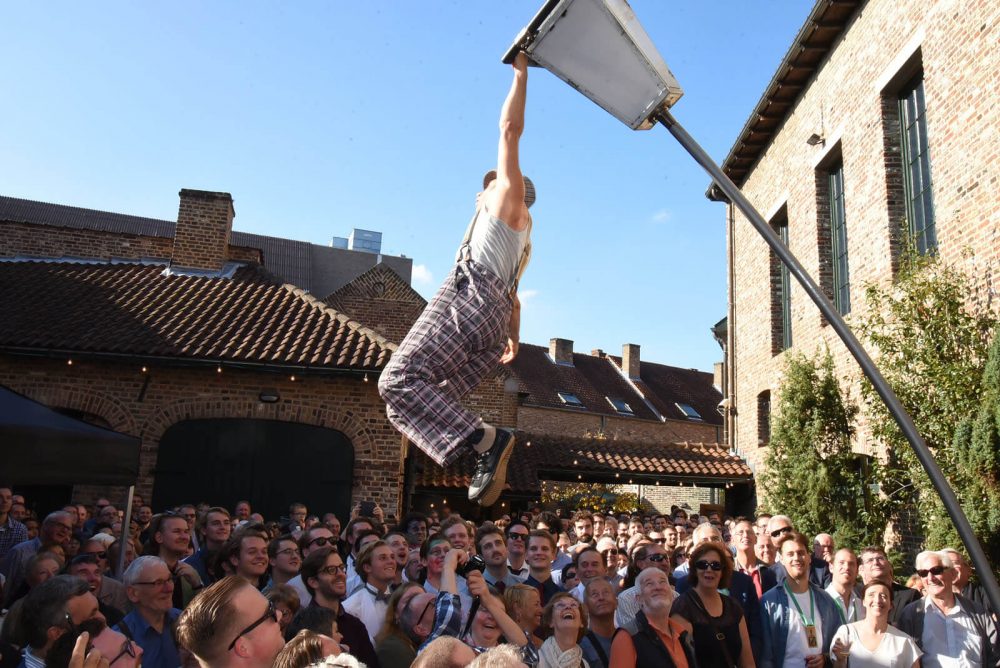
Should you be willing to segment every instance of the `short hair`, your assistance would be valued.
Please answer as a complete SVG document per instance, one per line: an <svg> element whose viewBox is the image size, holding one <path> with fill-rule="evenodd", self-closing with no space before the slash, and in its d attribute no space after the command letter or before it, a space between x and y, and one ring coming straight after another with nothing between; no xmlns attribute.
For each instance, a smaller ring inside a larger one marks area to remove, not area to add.
<svg viewBox="0 0 1000 668"><path fill-rule="evenodd" d="M302 630L307 630L317 633L327 635L332 632L332 625L337 621L337 613L331 609L317 605L310 605L300 609L291 621L285 631L285 637L286 641L294 637Z"/></svg>
<svg viewBox="0 0 1000 668"><path fill-rule="evenodd" d="M122 582L127 586L134 586L137 582L141 581L143 571L148 566L159 564L167 567L166 563L161 557L150 555L144 555L136 558L128 567L122 575Z"/></svg>
<svg viewBox="0 0 1000 668"><path fill-rule="evenodd" d="M441 522L440 527L440 533L444 533L453 526L461 524L465 528L468 533L468 528L465 523L465 521L459 514L452 514Z"/></svg>
<svg viewBox="0 0 1000 668"><path fill-rule="evenodd" d="M551 629L553 618L554 607L558 601L568 598L579 606L581 618L581 627L578 631L577 642L578 644L586 634L589 628L589 613L585 605L579 601L568 592L558 592L552 596L544 608L542 614L542 623L543 627Z"/></svg>
<svg viewBox="0 0 1000 668"><path fill-rule="evenodd" d="M213 513L224 514L228 519L232 519L231 513L226 509L220 506L213 506L206 509L204 513L199 514L196 520L196 530L204 532L207 527L208 520L208 516Z"/></svg>
<svg viewBox="0 0 1000 668"><path fill-rule="evenodd" d="M276 558L282 542L292 542L296 547L296 549L300 549L298 543L293 535L288 533L279 536L273 539L268 544L267 551L269 559L274 559Z"/></svg>
<svg viewBox="0 0 1000 668"><path fill-rule="evenodd" d="M237 576L227 576L199 592L179 617L176 628L176 635L179 643L190 651L203 663L209 665L216 665L228 651L226 644L239 630L238 611L234 603L235 594L245 587L253 587L245 580Z"/></svg>
<svg viewBox="0 0 1000 668"><path fill-rule="evenodd" d="M265 594L267 599L276 605L282 604L289 608L293 616L297 613L301 606L301 599L297 590L293 587L287 584L274 584Z"/></svg>
<svg viewBox="0 0 1000 668"><path fill-rule="evenodd" d="M526 523L519 518L512 518L510 522L506 525L506 531L509 532L515 526L521 526L530 531L530 528L527 523Z"/></svg>
<svg viewBox="0 0 1000 668"><path fill-rule="evenodd" d="M806 551L811 553L811 546L808 541L808 538L803 534L793 530L784 534L778 541L776 548L779 555L782 553L782 546L788 542L793 541L801 545Z"/></svg>
<svg viewBox="0 0 1000 668"><path fill-rule="evenodd" d="M450 546L450 541L440 532L429 535L421 545L419 554L421 559L426 559L432 547L438 543L442 542L446 543Z"/></svg>
<svg viewBox="0 0 1000 668"><path fill-rule="evenodd" d="M311 665L324 659L323 643L319 634L308 629L302 629L291 638L274 659L273 668L298 668ZM330 629L322 635L329 635Z"/></svg>
<svg viewBox="0 0 1000 668"><path fill-rule="evenodd" d="M872 554L876 554L888 559L888 555L883 547L873 545L862 548L858 554L859 563L863 563L865 555Z"/></svg>
<svg viewBox="0 0 1000 668"><path fill-rule="evenodd" d="M881 586L889 590L888 600L890 611L893 606L893 594L892 585L880 580L873 580L862 587L860 598L862 602L868 590L876 586Z"/></svg>
<svg viewBox="0 0 1000 668"><path fill-rule="evenodd" d="M344 537L349 540L349 538L355 526L362 523L367 523L373 530L377 524L373 518L363 516L359 516L350 520L344 530Z"/></svg>
<svg viewBox="0 0 1000 668"><path fill-rule="evenodd" d="M544 523L550 532L557 535L563 532L564 528L563 520L554 513L550 511L543 511L534 520L536 527L540 523Z"/></svg>
<svg viewBox="0 0 1000 668"><path fill-rule="evenodd" d="M489 649L478 656L473 662L469 664L469 668L510 668L524 665L520 648L511 644L500 644Z"/></svg>
<svg viewBox="0 0 1000 668"><path fill-rule="evenodd" d="M693 588L699 583L699 575L698 570L695 566L696 562L702 559L707 553L712 552L719 554L719 560L722 565L718 585L719 589L726 589L729 587L734 569L729 550L723 545L716 543L707 542L699 544L690 554L689 559L690 568L689 570L690 586Z"/></svg>
<svg viewBox="0 0 1000 668"><path fill-rule="evenodd" d="M515 606L519 606L523 605L531 594L535 594L541 596L539 590L534 587L521 583L505 587L502 598L506 609L507 614L513 618L515 611Z"/></svg>
<svg viewBox="0 0 1000 668"><path fill-rule="evenodd" d="M373 530L363 530L357 535L351 547L356 554L361 548L362 543L367 537L374 536L380 539L380 534Z"/></svg>
<svg viewBox="0 0 1000 668"><path fill-rule="evenodd" d="M324 568L327 558L336 552L332 546L325 546L316 550L304 559L300 571L302 581L311 597L314 595L315 589L308 583L309 579L317 577L320 569Z"/></svg>
<svg viewBox="0 0 1000 668"><path fill-rule="evenodd" d="M410 523L414 522L414 521L423 523L425 526L425 530L429 525L429 520L426 514L416 511L411 511L403 517L398 526L405 532L409 531L408 527Z"/></svg>
<svg viewBox="0 0 1000 668"><path fill-rule="evenodd" d="M265 532L257 530L258 525L246 525L231 535L219 550L216 562L218 566L216 575L220 577L224 576L221 564L226 563L233 557L239 558L240 553L242 549L243 541L248 538L258 538L268 543L268 536Z"/></svg>
<svg viewBox="0 0 1000 668"><path fill-rule="evenodd" d="M300 550L304 552L308 547L312 539L313 532L320 530L330 531L331 530L324 525L318 524L302 532L298 539L298 546ZM338 540L338 536L333 536L334 541Z"/></svg>
<svg viewBox="0 0 1000 668"><path fill-rule="evenodd" d="M459 647L468 647L460 640L451 636L440 636L423 648L410 668L467 668L451 660L455 649Z"/></svg>
<svg viewBox="0 0 1000 668"><path fill-rule="evenodd" d="M917 569L922 560L934 556L939 558L943 567L947 569L951 569L954 568L954 562L950 555L945 550L937 551L931 551L925 550L917 554L914 563Z"/></svg>
<svg viewBox="0 0 1000 668"><path fill-rule="evenodd" d="M578 521L589 520L593 523L593 515L590 511L584 510L577 510L573 515L572 520L574 524Z"/></svg>
<svg viewBox="0 0 1000 668"><path fill-rule="evenodd" d="M399 585L389 598L383 626L375 638L376 644L391 636L396 636L405 642L411 648L415 649L413 641L404 629L404 625L412 628L413 621L408 611L409 604L413 597L408 597L407 604L400 610L400 605L408 591L415 589L420 591L415 596L425 591L418 582L406 581Z"/></svg>
<svg viewBox="0 0 1000 668"><path fill-rule="evenodd" d="M374 554L376 548L384 546L389 547L384 540L378 539L365 547L358 555L354 564L355 572L361 577L362 581L367 582L367 575L364 571L364 566L371 565ZM359 541L362 539L359 536Z"/></svg>
<svg viewBox="0 0 1000 668"><path fill-rule="evenodd" d="M477 531L475 535L475 546L478 553L482 553L481 545L484 538L491 535L499 535L502 541L506 542L503 531L495 525L482 525Z"/></svg>
<svg viewBox="0 0 1000 668"><path fill-rule="evenodd" d="M596 586L608 586L614 596L615 592L615 587L608 579L601 577L593 579L584 586L583 598L585 607L586 607L586 600L592 588Z"/></svg>
<svg viewBox="0 0 1000 668"><path fill-rule="evenodd" d="M308 511L306 505L300 502L292 502L289 507L289 513L294 512L299 509Z"/></svg>
<svg viewBox="0 0 1000 668"><path fill-rule="evenodd" d="M602 564L606 564L605 557L596 547L587 546L580 549L575 553L572 559L572 564L578 568L579 568L579 563L581 556L589 552L596 552L601 559Z"/></svg>
<svg viewBox="0 0 1000 668"><path fill-rule="evenodd" d="M557 546L556 540L552 533L545 530L536 529L530 531L526 544L527 548L530 543L532 538L545 538L550 544L554 553Z"/></svg>
<svg viewBox="0 0 1000 668"><path fill-rule="evenodd" d="M71 575L58 575L31 589L24 599L22 606L20 627L29 645L35 649L42 649L48 641L47 632L50 627L65 625L65 607L72 598L90 593L89 584L82 579Z"/></svg>

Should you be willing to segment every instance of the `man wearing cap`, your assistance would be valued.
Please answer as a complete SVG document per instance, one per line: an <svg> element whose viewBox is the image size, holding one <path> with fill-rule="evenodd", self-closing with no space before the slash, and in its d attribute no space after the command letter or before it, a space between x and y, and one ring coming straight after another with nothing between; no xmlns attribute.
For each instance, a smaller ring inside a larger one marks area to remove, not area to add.
<svg viewBox="0 0 1000 668"><path fill-rule="evenodd" d="M501 111L497 169L484 177L484 189L477 197L477 209L459 251L455 267L400 345L380 377L379 388L391 423L442 467L446 466L471 449L478 457L469 489L469 499L487 507L496 502L505 485L507 464L514 446L514 432L496 428L461 406L460 399L500 363L509 364L518 352L520 312L516 286L530 256L531 218L527 209L536 199L532 182L521 174L518 153L519 140L523 131L527 78L527 55L519 53L514 62L514 79Z"/></svg>

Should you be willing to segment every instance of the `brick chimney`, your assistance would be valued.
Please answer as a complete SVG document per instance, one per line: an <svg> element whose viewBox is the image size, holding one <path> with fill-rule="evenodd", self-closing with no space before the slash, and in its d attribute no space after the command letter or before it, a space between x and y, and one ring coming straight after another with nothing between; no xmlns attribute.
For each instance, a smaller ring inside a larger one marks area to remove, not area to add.
<svg viewBox="0 0 1000 668"><path fill-rule="evenodd" d="M624 344L622 351L622 369L627 375L629 379L640 379L640 346L637 344Z"/></svg>
<svg viewBox="0 0 1000 668"><path fill-rule="evenodd" d="M227 260L230 237L235 213L232 196L228 193L183 189L179 193L180 203L170 266L179 268L212 271L220 271Z"/></svg>
<svg viewBox="0 0 1000 668"><path fill-rule="evenodd" d="M550 341L549 354L552 360L557 364L573 366L573 341L559 338L552 338Z"/></svg>

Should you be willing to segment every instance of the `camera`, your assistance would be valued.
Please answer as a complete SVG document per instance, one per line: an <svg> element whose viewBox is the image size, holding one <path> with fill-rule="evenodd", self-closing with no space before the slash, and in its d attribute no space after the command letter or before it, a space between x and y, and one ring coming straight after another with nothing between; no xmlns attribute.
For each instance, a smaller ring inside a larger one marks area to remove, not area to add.
<svg viewBox="0 0 1000 668"><path fill-rule="evenodd" d="M486 568L485 562L481 556L476 555L469 558L469 560L463 565L456 568L456 575L465 577L472 571L484 572Z"/></svg>

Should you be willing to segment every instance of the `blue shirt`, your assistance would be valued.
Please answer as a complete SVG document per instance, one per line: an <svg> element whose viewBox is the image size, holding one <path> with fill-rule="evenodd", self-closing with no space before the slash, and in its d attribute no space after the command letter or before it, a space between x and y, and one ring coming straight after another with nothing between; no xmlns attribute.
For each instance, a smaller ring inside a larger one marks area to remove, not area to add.
<svg viewBox="0 0 1000 668"><path fill-rule="evenodd" d="M167 612L163 633L159 633L142 617L138 610L129 613L116 628L127 636L132 638L143 650L142 665L147 668L176 668L181 665L181 661L178 650L173 637L172 626L182 612L178 609L174 608ZM122 626L127 626L127 630L123 629Z"/></svg>

